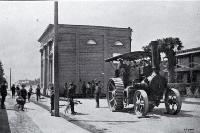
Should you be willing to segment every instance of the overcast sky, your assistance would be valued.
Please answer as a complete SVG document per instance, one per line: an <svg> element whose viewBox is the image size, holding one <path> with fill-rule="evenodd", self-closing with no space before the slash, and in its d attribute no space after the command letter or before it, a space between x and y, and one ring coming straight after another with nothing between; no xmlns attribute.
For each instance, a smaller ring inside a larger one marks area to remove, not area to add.
<svg viewBox="0 0 200 133"><path fill-rule="evenodd" d="M152 2L148 1L144 2L126 1L127 2L117 1L113 1L105 2L101 1L97 2L87 1L77 1L75 2L59 2L59 23L65 24L86 25L108 26L117 27L122 27L126 28L130 26L133 30L132 37L132 50L141 50L142 46L146 45L151 41L159 38L172 37L179 37L186 49L187 48L200 47L200 2L160 2L156 1ZM16 81L20 79L32 79L40 77L40 55L39 50L40 46L37 41L49 23L53 23L53 15L54 7L53 2L48 1L38 2L5 2L0 1L0 59L4 66L6 76L9 78L9 68L12 68L13 81Z"/></svg>

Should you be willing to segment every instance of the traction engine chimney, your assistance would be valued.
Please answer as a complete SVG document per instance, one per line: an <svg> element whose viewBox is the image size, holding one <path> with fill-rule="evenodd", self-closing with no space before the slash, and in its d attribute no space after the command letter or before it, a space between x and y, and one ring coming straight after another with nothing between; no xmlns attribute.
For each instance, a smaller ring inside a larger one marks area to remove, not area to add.
<svg viewBox="0 0 200 133"><path fill-rule="evenodd" d="M160 70L160 54L158 49L158 45L157 41L153 41L151 42L151 46L152 60L152 68L155 73L158 74Z"/></svg>

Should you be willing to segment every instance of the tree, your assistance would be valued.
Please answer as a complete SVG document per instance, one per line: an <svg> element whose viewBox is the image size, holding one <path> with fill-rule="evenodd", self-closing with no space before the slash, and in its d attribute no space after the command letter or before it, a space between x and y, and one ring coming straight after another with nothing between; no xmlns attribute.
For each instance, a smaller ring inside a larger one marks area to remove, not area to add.
<svg viewBox="0 0 200 133"><path fill-rule="evenodd" d="M4 81L5 81L4 75L4 71L2 62L0 60L0 84Z"/></svg>
<svg viewBox="0 0 200 133"><path fill-rule="evenodd" d="M168 81L171 83L175 82L175 71L176 59L175 55L177 50L181 50L183 47L182 43L179 38L175 38L169 37L168 38L158 39L156 41L158 44L159 51L164 53L166 58L168 59ZM150 47L150 43L149 45L143 47L143 50L146 51L151 51Z"/></svg>

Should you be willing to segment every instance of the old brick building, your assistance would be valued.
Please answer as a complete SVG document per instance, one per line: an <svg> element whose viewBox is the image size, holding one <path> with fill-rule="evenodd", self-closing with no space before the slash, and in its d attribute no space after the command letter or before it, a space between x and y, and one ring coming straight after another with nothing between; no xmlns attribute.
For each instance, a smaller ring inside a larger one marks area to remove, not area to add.
<svg viewBox="0 0 200 133"><path fill-rule="evenodd" d="M84 81L88 82L89 81L96 79L102 82L106 86L108 78L113 76L114 72L111 64L104 63L104 59L111 57L114 55L126 53L131 51L131 36L132 30L129 28L120 28L97 26L75 25L59 24L58 29L58 47L59 81L59 85L60 93L63 94L63 87L65 82L73 81L77 86L76 93L81 93L81 83ZM45 90L48 86L49 83L54 81L54 61L53 56L54 52L53 41L54 34L53 30L54 26L50 24L38 40L41 45L40 53L41 51L41 87ZM105 92L105 88L104 86L103 92Z"/></svg>

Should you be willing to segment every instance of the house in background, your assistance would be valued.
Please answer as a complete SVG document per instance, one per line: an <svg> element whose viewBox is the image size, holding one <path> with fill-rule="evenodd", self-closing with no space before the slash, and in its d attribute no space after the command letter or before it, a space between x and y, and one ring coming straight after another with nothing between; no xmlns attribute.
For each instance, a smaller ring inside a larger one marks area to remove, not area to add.
<svg viewBox="0 0 200 133"><path fill-rule="evenodd" d="M198 47L196 48L187 49L183 50L177 51L176 55L177 61L177 66L176 70L177 74L177 82L180 83L200 83L200 47Z"/></svg>
<svg viewBox="0 0 200 133"><path fill-rule="evenodd" d="M131 39L132 29L128 28L120 28L97 26L76 25L58 24L58 56L59 84L60 94L64 93L63 89L65 82L70 83L68 82L73 81L77 86L76 93L81 94L81 85L83 81L87 82L91 81L95 79L102 82L104 87L102 91L104 94L106 91L106 86L108 79L114 75L113 65L104 62L105 59L119 54L123 54L131 51ZM41 88L43 88L43 94L47 88L49 83L53 83L54 81L54 45L53 41L54 37L54 25L49 24L47 28L38 40L41 45L40 54L41 52Z"/></svg>

